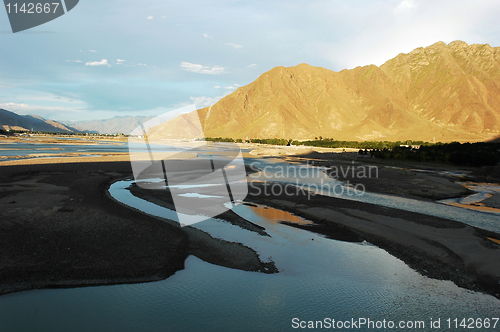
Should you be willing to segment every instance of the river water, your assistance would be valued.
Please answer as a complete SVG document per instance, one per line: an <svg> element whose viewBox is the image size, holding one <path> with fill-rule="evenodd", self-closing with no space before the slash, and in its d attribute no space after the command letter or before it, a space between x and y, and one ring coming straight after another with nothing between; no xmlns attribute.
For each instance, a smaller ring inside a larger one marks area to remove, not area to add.
<svg viewBox="0 0 500 332"><path fill-rule="evenodd" d="M236 270L213 265L191 256L186 261L186 268L164 281L139 284L62 289L38 290L0 296L0 331L293 331L292 319L314 321L328 318L342 321L364 319L375 321L403 321L410 326L415 321L423 321L426 327L417 331L448 330L445 319L482 318L500 317L500 301L491 296L462 289L450 282L431 279L421 275L381 249L367 243L351 243L332 240L313 233L279 224L276 220L286 218L286 213L261 206L238 205L233 209L239 215L265 228L270 237L265 237L214 218L192 225L224 240L240 242L256 250L264 261L272 259L281 273L270 275ZM346 193L345 198L442 216L461 221L484 224L485 228L494 228L499 221L497 215L434 203L427 203L368 193L352 197ZM165 216L172 211L151 204L131 195L127 188L131 182L122 180L110 187L110 194L122 202L151 213ZM277 160L246 160L258 163L260 168L269 167L271 178L261 174L254 177L254 181L279 180L297 184L296 178L279 179L275 170L281 166ZM322 175L311 168L307 183L324 184ZM430 329L430 320L441 319L441 329ZM358 330L367 330L366 325Z"/></svg>
<svg viewBox="0 0 500 332"><path fill-rule="evenodd" d="M68 140L69 143L63 144L26 142L12 143L4 143L0 144L0 157L9 157L9 159L18 159L20 158L12 158L18 156L22 158L32 155L32 156L47 155L56 157L71 153L72 154L78 153L76 154L111 153L124 153L128 152L128 146L124 143L116 143L112 144L105 142L96 143L90 142L87 144L79 143L81 144L71 144L70 142L75 139Z"/></svg>

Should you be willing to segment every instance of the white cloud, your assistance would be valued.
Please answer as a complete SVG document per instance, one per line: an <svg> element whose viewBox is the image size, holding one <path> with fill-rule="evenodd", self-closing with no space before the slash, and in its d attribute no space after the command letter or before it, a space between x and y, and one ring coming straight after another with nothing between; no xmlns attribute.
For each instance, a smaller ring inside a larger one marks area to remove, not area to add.
<svg viewBox="0 0 500 332"><path fill-rule="evenodd" d="M98 53L96 50L89 50L89 52Z"/></svg>
<svg viewBox="0 0 500 332"><path fill-rule="evenodd" d="M125 62L126 60L121 59L117 59L117 62Z"/></svg>
<svg viewBox="0 0 500 332"><path fill-rule="evenodd" d="M108 63L107 59L103 59L100 61L96 61L92 62L90 61L85 64L87 66L112 66Z"/></svg>
<svg viewBox="0 0 500 332"><path fill-rule="evenodd" d="M73 62L80 63L84 61L79 60L66 60L66 62Z"/></svg>
<svg viewBox="0 0 500 332"><path fill-rule="evenodd" d="M203 34L204 38L213 38L213 37L205 33Z"/></svg>
<svg viewBox="0 0 500 332"><path fill-rule="evenodd" d="M222 87L220 86L215 86L212 88L219 89Z"/></svg>
<svg viewBox="0 0 500 332"><path fill-rule="evenodd" d="M239 87L242 85L236 84L234 84L234 86Z"/></svg>
<svg viewBox="0 0 500 332"><path fill-rule="evenodd" d="M226 86L228 87L224 87L224 89L229 90L234 90L237 88L233 86Z"/></svg>
<svg viewBox="0 0 500 332"><path fill-rule="evenodd" d="M244 46L233 43L226 43L226 45L231 46L236 49L243 48L243 47Z"/></svg>
<svg viewBox="0 0 500 332"><path fill-rule="evenodd" d="M147 18L148 20L152 20L155 18L152 16L148 16Z"/></svg>
<svg viewBox="0 0 500 332"><path fill-rule="evenodd" d="M188 71L196 73L204 74L208 74L215 75L222 74L226 72L224 67L216 66L211 67L207 66L204 66L200 64L195 64L187 62L182 62L180 66L182 69Z"/></svg>
<svg viewBox="0 0 500 332"><path fill-rule="evenodd" d="M253 68L257 67L257 64L252 64L247 67L248 68Z"/></svg>

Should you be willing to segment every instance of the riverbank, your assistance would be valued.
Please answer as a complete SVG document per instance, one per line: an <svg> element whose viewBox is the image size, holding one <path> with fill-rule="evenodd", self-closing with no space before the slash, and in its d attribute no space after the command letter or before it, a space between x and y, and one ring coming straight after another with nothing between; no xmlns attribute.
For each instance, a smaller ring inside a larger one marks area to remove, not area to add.
<svg viewBox="0 0 500 332"><path fill-rule="evenodd" d="M420 273L436 279L451 280L461 287L500 296L500 268L497 263L500 258L500 234L470 226L457 221L360 202L318 195L292 190L294 194L290 195L286 184L253 182L249 187L250 191L245 200L245 204L252 203L260 204L291 212L315 223L315 225L305 225L288 221L283 224L325 235L330 238L343 241L358 241L367 240L401 259ZM378 189L372 191L395 195L391 187L394 183L401 182L398 190L407 192L405 196L425 201L461 196L472 193L461 185L453 182L455 175L469 174L459 169L446 170L440 165L427 166L426 172L391 165L381 170L376 177L361 177L359 183ZM353 167L352 160L330 158L326 160L319 158L317 152L314 158L301 156L285 157L285 160L322 166L326 169ZM173 205L167 191L157 192L132 188L130 192L141 198L173 210ZM229 211L219 217L241 227L245 226L232 220ZM351 180L356 178L359 169L357 167ZM379 185L375 187L370 180L379 181ZM356 165L363 167L360 161L356 160ZM348 174L341 179L347 181Z"/></svg>
<svg viewBox="0 0 500 332"><path fill-rule="evenodd" d="M108 197L107 190L110 183L131 176L130 162L100 162L103 158L79 158L77 163L69 163L67 158L53 158L50 164L22 164L22 160L10 166L0 166L0 253L0 294L37 288L64 287L153 281L164 279L183 268L184 259L191 254L211 263L243 270L274 273L278 271L272 262L262 262L254 250L239 244L216 239L205 233L189 227L182 228L121 205ZM434 278L451 280L463 287L499 296L500 269L498 265L500 245L489 239L500 240L500 235L445 219L363 203L322 196L312 196L312 200L300 193L293 196L279 195L267 196L251 191L266 184L253 185L245 201L266 205L288 211L313 221L317 226L301 228L327 235L331 238L346 241L366 240L388 251L421 273ZM266 237L266 231L228 211L220 218ZM170 206L171 202L150 192L134 192L138 196ZM398 177L400 170L388 167L381 183ZM319 167L325 161L318 158L300 156L293 161L312 162ZM436 181L436 192L446 193L449 188L447 183ZM411 189L417 191L429 181L413 183ZM339 165L353 165L349 160L339 160L329 166ZM426 200L430 197L419 197Z"/></svg>
<svg viewBox="0 0 500 332"><path fill-rule="evenodd" d="M361 156L356 153L337 153L313 151L302 155L288 156L285 160L324 168L326 174L353 187L359 184L369 192L384 194L429 201L434 201L465 196L475 193L457 182L470 181L500 183L500 177L496 177L496 173L500 173L500 167L491 167L477 168L435 163L419 163L397 160L383 160L366 156Z"/></svg>
<svg viewBox="0 0 500 332"><path fill-rule="evenodd" d="M61 159L58 163L30 165L0 166L0 275L0 294L38 288L79 286L152 281L166 278L184 267L184 261L188 254L188 238L183 232L154 218L124 208L107 197L106 190L109 183L131 174L130 162L65 163Z"/></svg>
<svg viewBox="0 0 500 332"><path fill-rule="evenodd" d="M314 227L306 227L288 222L284 224L331 236L343 229L354 233L360 238L373 243L404 261L422 274L435 278L451 280L462 287L486 292L500 297L499 243L500 235L450 220L369 204L323 196L296 195L292 196L283 194L266 198L250 193L246 200L286 210L317 223ZM500 167L471 168L433 163L413 163L397 160L382 160L351 153L311 151L303 155L285 156L280 158L289 162L322 167L326 174L353 188L360 188L370 192L433 202L446 199L466 196L475 193L458 182L467 181L500 183ZM482 201L481 205L490 207L492 211L500 211L500 202L496 193ZM252 184L253 191L265 192L264 184ZM266 185L275 187L273 193L285 192L277 188L282 184L270 183Z"/></svg>
<svg viewBox="0 0 500 332"><path fill-rule="evenodd" d="M178 226L125 207L109 197L106 190L113 181L132 176L130 161L109 162L109 158L56 158L0 163L0 246L0 294L41 288L68 287L145 282L163 280L183 268L185 258L191 254L214 264L250 271L269 273L278 272L272 262L261 262L257 253L253 250L240 244L215 239L203 232Z"/></svg>
<svg viewBox="0 0 500 332"><path fill-rule="evenodd" d="M86 162L83 158L92 159L99 158L98 162L109 161L125 161L129 160L129 156L128 152L122 152L126 146L123 137L97 137L91 136L71 137L49 136L10 136L5 138L0 138L0 165L17 165L59 163L60 158L65 158L66 163L75 162L73 163Z"/></svg>
<svg viewBox="0 0 500 332"><path fill-rule="evenodd" d="M292 196L286 194L286 184L276 183L252 183L246 201L285 210L314 222L315 226L306 226L289 222L283 224L327 235L331 238L335 238L335 234L340 234L338 239L344 240L345 232L354 233L359 238L376 245L403 261L423 275L442 280L450 280L461 287L488 293L500 298L500 247L499 242L500 234L484 230L455 221L407 211L354 201L319 195L310 195L306 192L298 191ZM265 192L273 194L266 197Z"/></svg>
<svg viewBox="0 0 500 332"><path fill-rule="evenodd" d="M74 145L106 143L107 144L122 144L127 142L127 137L123 136L114 136L80 135L76 136L72 135L61 135L57 136L49 135L41 135L31 134L22 136L18 135L10 136L5 136L7 135L0 136L0 144L19 143L48 144L70 144Z"/></svg>

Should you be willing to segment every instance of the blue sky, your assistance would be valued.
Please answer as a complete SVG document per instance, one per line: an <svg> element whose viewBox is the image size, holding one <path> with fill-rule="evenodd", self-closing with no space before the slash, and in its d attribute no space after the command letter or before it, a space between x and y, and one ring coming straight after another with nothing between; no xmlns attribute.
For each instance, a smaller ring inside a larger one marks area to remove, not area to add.
<svg viewBox="0 0 500 332"><path fill-rule="evenodd" d="M438 41L450 42L456 40L500 46L500 0L451 0L347 0L225 1L185 0L181 1L81 0L74 9L61 17L45 24L16 34L12 34L5 9L0 11L0 107L21 114L35 114L62 121L100 119L130 115L156 115L193 103L199 108L210 105L239 87L251 83L261 74L276 66L292 66L302 63L338 70L372 64L380 65L400 53L406 53L417 47L430 45Z"/></svg>

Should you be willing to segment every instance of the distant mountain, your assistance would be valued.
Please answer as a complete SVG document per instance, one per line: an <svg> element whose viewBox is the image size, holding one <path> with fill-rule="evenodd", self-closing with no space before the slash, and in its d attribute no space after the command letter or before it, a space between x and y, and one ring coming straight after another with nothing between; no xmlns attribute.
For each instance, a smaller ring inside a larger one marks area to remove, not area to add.
<svg viewBox="0 0 500 332"><path fill-rule="evenodd" d="M6 130L38 131L49 132L69 133L80 132L76 129L71 127L55 121L51 120L47 120L39 116L35 115L19 115L13 112L8 111L4 109L0 109L0 127Z"/></svg>
<svg viewBox="0 0 500 332"><path fill-rule="evenodd" d="M372 65L337 72L304 64L293 67L277 67L263 74L252 83L238 89L212 106L197 111L206 137L308 139L321 136L341 140L395 140L478 141L500 137L500 48L477 44L469 45L459 40L448 44L439 42L425 48L418 48L407 54L400 54L379 67ZM178 125L196 114L191 114L154 128L154 137L183 136Z"/></svg>
<svg viewBox="0 0 500 332"><path fill-rule="evenodd" d="M71 126L79 130L87 132L103 134L114 134L119 133L128 134L140 124L152 118L153 117L141 117L137 116L119 117L118 116L110 119L105 120L101 120L81 121L71 123Z"/></svg>

